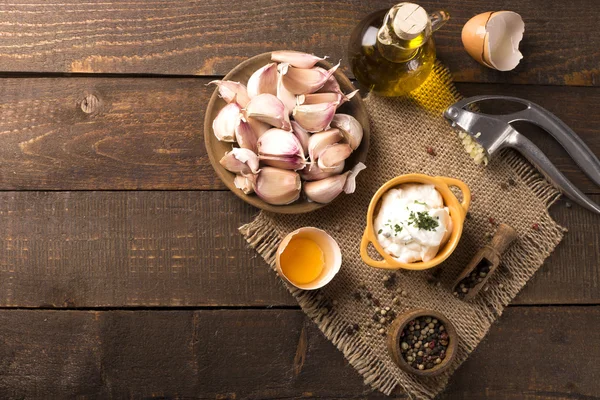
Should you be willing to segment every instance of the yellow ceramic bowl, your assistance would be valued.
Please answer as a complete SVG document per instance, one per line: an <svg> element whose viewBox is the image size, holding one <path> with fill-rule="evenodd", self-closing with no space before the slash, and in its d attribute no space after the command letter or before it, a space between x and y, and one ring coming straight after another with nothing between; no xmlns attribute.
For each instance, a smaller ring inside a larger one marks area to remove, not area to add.
<svg viewBox="0 0 600 400"><path fill-rule="evenodd" d="M385 183L375 194L370 203L367 214L367 225L362 238L360 251L361 257L365 263L372 267L387 269L425 270L436 266L446 260L455 249L460 239L463 229L464 220L469 207L471 195L468 186L460 180L446 177L433 177L421 174L410 174L397 177ZM396 260L384 250L377 240L373 224L380 205L380 200L385 192L403 183L413 183L432 184L442 196L445 205L449 210L449 214L453 224L453 230L449 239L434 258L427 262L402 263ZM368 254L367 249L370 242L384 260L378 261L371 258ZM463 199L462 204L451 191L450 186L458 187L462 191Z"/></svg>

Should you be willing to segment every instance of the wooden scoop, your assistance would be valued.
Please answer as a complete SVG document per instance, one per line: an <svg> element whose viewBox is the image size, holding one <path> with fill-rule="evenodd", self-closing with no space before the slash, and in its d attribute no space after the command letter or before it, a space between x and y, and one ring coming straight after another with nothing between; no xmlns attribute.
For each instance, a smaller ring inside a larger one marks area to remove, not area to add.
<svg viewBox="0 0 600 400"><path fill-rule="evenodd" d="M468 301L475 297L499 265L501 255L512 243L518 236L516 231L508 225L504 224L500 224L494 236L489 244L480 249L471 261L456 280L453 286L453 293L464 301ZM465 287L460 287L462 283Z"/></svg>

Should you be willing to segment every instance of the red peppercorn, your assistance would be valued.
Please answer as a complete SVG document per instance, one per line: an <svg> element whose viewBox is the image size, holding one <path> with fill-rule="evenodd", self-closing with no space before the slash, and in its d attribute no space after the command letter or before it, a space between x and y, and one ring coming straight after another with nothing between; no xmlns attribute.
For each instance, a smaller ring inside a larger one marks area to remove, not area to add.
<svg viewBox="0 0 600 400"><path fill-rule="evenodd" d="M533 229L537 231L539 231L539 225L538 223L534 223L532 226L532 230Z"/></svg>
<svg viewBox="0 0 600 400"><path fill-rule="evenodd" d="M496 221L495 220L493 217L489 217L488 220L491 225L494 225Z"/></svg>
<svg viewBox="0 0 600 400"><path fill-rule="evenodd" d="M429 348L432 349L435 347L435 341L432 340L429 344Z"/></svg>
<svg viewBox="0 0 600 400"><path fill-rule="evenodd" d="M440 338L443 340L447 339L448 338L448 334L446 332L442 332L444 333L440 334Z"/></svg>
<svg viewBox="0 0 600 400"><path fill-rule="evenodd" d="M427 147L426 149L427 153L433 156L436 156L436 154L435 150L431 147Z"/></svg>

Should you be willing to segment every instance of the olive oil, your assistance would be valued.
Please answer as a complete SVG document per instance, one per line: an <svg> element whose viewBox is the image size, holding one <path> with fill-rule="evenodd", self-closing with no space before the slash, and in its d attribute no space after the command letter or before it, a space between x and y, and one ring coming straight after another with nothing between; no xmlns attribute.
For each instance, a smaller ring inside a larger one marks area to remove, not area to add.
<svg viewBox="0 0 600 400"><path fill-rule="evenodd" d="M431 34L450 18L446 12L441 11L428 16L420 6L410 3L400 3L391 9L374 12L361 21L351 34L349 48L349 57L354 75L361 85L366 89L382 96L398 96L407 94L423 84L432 70L436 57L435 45Z"/></svg>

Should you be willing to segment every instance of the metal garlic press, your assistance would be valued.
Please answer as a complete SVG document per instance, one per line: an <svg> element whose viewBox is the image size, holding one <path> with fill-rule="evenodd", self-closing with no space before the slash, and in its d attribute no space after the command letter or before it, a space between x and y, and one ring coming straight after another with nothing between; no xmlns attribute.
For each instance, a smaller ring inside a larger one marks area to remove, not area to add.
<svg viewBox="0 0 600 400"><path fill-rule="evenodd" d="M466 98L459 101L446 109L444 115L449 121L453 127L458 127L465 131L485 149L489 160L502 149L508 147L516 149L524 156L559 190L575 202L591 211L600 214L600 206L592 201L565 177L538 147L512 127L511 123L518 121L526 121L538 125L556 139L586 174L596 185L600 186L600 162L585 143L578 137L576 133L557 117L545 109L529 101L514 97L495 95L482 95ZM470 105L489 100L500 100L519 103L527 107L523 110L505 115L491 115L473 111Z"/></svg>

